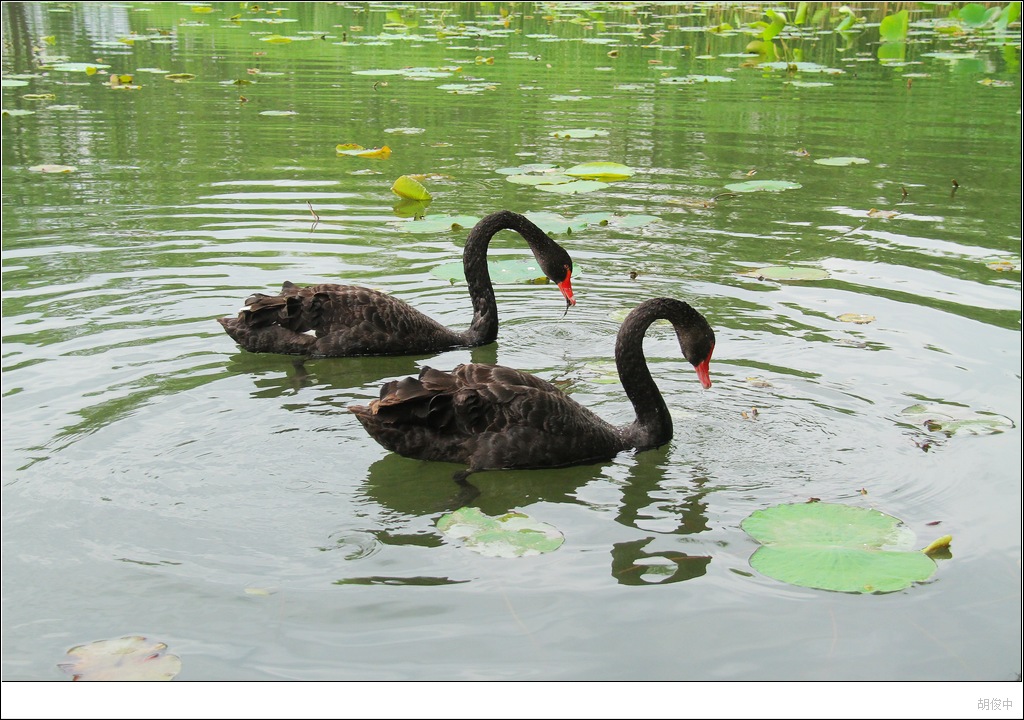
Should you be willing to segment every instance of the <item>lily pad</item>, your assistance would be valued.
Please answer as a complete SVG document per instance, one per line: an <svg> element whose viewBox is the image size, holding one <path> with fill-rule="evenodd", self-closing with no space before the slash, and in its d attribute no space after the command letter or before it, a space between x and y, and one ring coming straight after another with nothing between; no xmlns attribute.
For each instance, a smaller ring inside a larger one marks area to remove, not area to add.
<svg viewBox="0 0 1024 720"><path fill-rule="evenodd" d="M870 162L868 159L857 157L828 157L815 159L813 162L817 164L831 166L844 166L866 164Z"/></svg>
<svg viewBox="0 0 1024 720"><path fill-rule="evenodd" d="M62 72L84 72L90 75L94 74L99 70L109 68L110 64L98 63L86 63L62 62L50 66L48 70Z"/></svg>
<svg viewBox="0 0 1024 720"><path fill-rule="evenodd" d="M507 175L506 180L515 184L528 185L563 184L573 182L576 180L568 175L557 173L545 173L543 174L529 174Z"/></svg>
<svg viewBox="0 0 1024 720"><path fill-rule="evenodd" d="M495 170L497 173L505 175L515 175L537 173L551 173L557 170L558 166L547 163L527 163L520 166L499 168Z"/></svg>
<svg viewBox="0 0 1024 720"><path fill-rule="evenodd" d="M258 113L263 116L279 117L296 115L299 114L295 111L287 110L266 110Z"/></svg>
<svg viewBox="0 0 1024 720"><path fill-rule="evenodd" d="M964 407L938 404L916 404L902 410L900 414L914 425L921 426L932 432L941 432L949 436L961 434L972 435L983 435L999 433L1015 427L1015 423L1007 417L992 413L976 412Z"/></svg>
<svg viewBox="0 0 1024 720"><path fill-rule="evenodd" d="M746 276L762 279L781 281L802 281L827 279L829 276L826 270L819 268L803 266L768 266L748 271L739 274Z"/></svg>
<svg viewBox="0 0 1024 720"><path fill-rule="evenodd" d="M856 313L845 313L840 315L836 318L838 321L856 324L868 324L872 322L876 319L875 316L871 315Z"/></svg>
<svg viewBox="0 0 1024 720"><path fill-rule="evenodd" d="M27 86L28 82L23 80L13 79L9 79L5 77L0 82L0 87L20 87Z"/></svg>
<svg viewBox="0 0 1024 720"><path fill-rule="evenodd" d="M753 180L724 185L726 189L733 192L756 192L760 191L777 192L792 189L798 189L803 186L799 183L787 181L767 180Z"/></svg>
<svg viewBox="0 0 1024 720"><path fill-rule="evenodd" d="M476 508L464 507L440 518L437 522L438 529L448 538L462 542L464 547L489 557L516 557L536 555L556 550L564 541L564 535L553 526L535 520L524 513L511 512L495 517L486 515Z"/></svg>
<svg viewBox="0 0 1024 720"><path fill-rule="evenodd" d="M172 81L179 82L186 82L195 79L196 75L189 73L173 73L164 75L164 78Z"/></svg>
<svg viewBox="0 0 1024 720"><path fill-rule="evenodd" d="M392 186L392 192L401 197L416 200L430 200L432 197L425 187L417 180L407 175L402 175L396 180Z"/></svg>
<svg viewBox="0 0 1024 720"><path fill-rule="evenodd" d="M779 505L754 512L741 522L741 528L761 544L750 559L750 565L762 574L793 585L841 592L862 593L882 593L899 591L930 578L936 570L935 562L926 553L911 550L915 535L899 519L875 510L844 505L818 502Z"/></svg>
<svg viewBox="0 0 1024 720"><path fill-rule="evenodd" d="M62 165L58 164L46 164L28 167L28 169L33 172L48 173L68 173L75 172L77 168L73 166Z"/></svg>
<svg viewBox="0 0 1024 720"><path fill-rule="evenodd" d="M340 144L336 146L336 153L339 155L344 155L375 159L385 159L389 158L391 154L391 150L389 146L385 145L379 148L373 148L367 149L359 144Z"/></svg>
<svg viewBox="0 0 1024 720"><path fill-rule="evenodd" d="M543 284L549 282L547 277L534 259L516 258L504 260L488 260L487 265L492 282L496 283L517 284ZM465 280L463 263L459 261L437 266L431 270L431 274L449 282L461 282Z"/></svg>
<svg viewBox="0 0 1024 720"><path fill-rule="evenodd" d="M535 185L536 189L548 192L560 194L575 194L591 192L608 187L608 183L592 180L578 180L573 182L553 184L551 183L544 183Z"/></svg>
<svg viewBox="0 0 1024 720"><path fill-rule="evenodd" d="M400 227L408 232L419 233L428 233L447 232L473 226L481 219L477 217L466 215L431 215L420 219L402 223Z"/></svg>
<svg viewBox="0 0 1024 720"><path fill-rule="evenodd" d="M556 138L575 139L581 139L597 137L603 137L608 136L609 132L605 130L601 130L585 128L583 129L570 129L553 131L551 135Z"/></svg>
<svg viewBox="0 0 1024 720"><path fill-rule="evenodd" d="M634 174L634 169L619 163L611 162L591 162L577 165L564 171L564 174L588 180L614 181L628 178Z"/></svg>
<svg viewBox="0 0 1024 720"><path fill-rule="evenodd" d="M29 115L36 114L36 112L31 110L19 109L3 109L1 113L5 116L24 116Z"/></svg>
<svg viewBox="0 0 1024 720"><path fill-rule="evenodd" d="M67 651L72 661L57 664L61 669L75 680L136 681L172 680L181 670L181 659L177 656L166 652L167 645L141 636L126 636L118 639L104 640L74 647Z"/></svg>

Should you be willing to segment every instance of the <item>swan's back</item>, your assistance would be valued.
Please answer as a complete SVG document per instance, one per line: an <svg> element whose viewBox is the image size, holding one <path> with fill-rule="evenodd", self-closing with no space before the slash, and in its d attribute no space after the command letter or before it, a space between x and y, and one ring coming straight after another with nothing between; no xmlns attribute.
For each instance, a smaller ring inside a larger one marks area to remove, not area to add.
<svg viewBox="0 0 1024 720"><path fill-rule="evenodd" d="M246 300L246 305L235 318L218 319L226 331L239 345L252 352L268 352L322 356L385 355L427 353L458 345L461 339L459 335L406 303L382 292L358 286L323 284L302 287L286 282L277 296L255 294Z"/></svg>
<svg viewBox="0 0 1024 720"><path fill-rule="evenodd" d="M610 458L625 447L616 429L548 382L533 375L500 365L464 364L447 373L424 367L419 377L387 382L381 389L380 398L365 406L349 407L373 438L386 448L408 457L469 465L469 472L485 469L547 467L557 467Z"/></svg>

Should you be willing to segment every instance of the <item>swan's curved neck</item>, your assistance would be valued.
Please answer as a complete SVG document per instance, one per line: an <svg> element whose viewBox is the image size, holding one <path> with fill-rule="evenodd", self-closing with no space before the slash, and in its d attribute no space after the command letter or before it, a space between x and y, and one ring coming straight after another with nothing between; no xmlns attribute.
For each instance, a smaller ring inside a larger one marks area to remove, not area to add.
<svg viewBox="0 0 1024 720"><path fill-rule="evenodd" d="M644 336L652 323L662 318L673 323L680 338L701 324L701 315L687 304L680 301L661 298L645 302L632 311L623 323L617 336L615 355L618 373L624 390L636 413L636 419L632 424L618 428L629 447L640 449L657 447L669 441L673 434L672 420L666 403L650 372L642 347Z"/></svg>
<svg viewBox="0 0 1024 720"><path fill-rule="evenodd" d="M462 335L466 345L473 346L488 344L496 340L498 332L498 318L497 305L487 263L487 251L492 237L501 230L510 229L520 233L535 252L540 237L546 238L542 231L524 217L510 211L499 211L484 218L472 230L467 239L463 256L464 271L473 305L473 317L470 327Z"/></svg>

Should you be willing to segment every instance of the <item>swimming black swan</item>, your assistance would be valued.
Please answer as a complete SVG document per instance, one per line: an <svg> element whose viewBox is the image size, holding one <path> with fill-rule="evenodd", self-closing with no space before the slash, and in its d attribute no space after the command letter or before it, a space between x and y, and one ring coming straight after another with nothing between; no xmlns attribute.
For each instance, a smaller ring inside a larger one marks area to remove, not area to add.
<svg viewBox="0 0 1024 720"><path fill-rule="evenodd" d="M642 345L648 327L659 318L672 322L684 357L694 366L703 388L710 388L709 363L715 344L715 334L703 315L684 302L669 297L646 300L628 314L617 335L615 358L621 383L637 414L633 423L616 428L548 382L530 374L500 365L462 364L449 373L424 366L419 376L384 383L379 398L365 406L353 405L348 408L377 442L392 452L417 459L461 463L469 467L453 476L462 483L469 474L487 469L560 467L610 459L622 450L656 448L672 438L673 428L668 408L649 371Z"/></svg>
<svg viewBox="0 0 1024 720"><path fill-rule="evenodd" d="M408 355L434 352L456 347L472 347L489 344L496 339L498 330L497 306L486 260L487 248L493 236L502 229L515 230L527 241L545 275L557 284L569 307L575 304L571 283L572 260L566 251L526 217L510 211L499 211L484 217L472 229L465 244L463 263L474 310L471 326L463 332L451 330L400 300L379 291L356 286L325 284L301 287L285 281L280 294L273 296L256 293L249 297L237 317L218 318L218 322L237 343L250 352L264 352L326 357L365 355Z"/></svg>

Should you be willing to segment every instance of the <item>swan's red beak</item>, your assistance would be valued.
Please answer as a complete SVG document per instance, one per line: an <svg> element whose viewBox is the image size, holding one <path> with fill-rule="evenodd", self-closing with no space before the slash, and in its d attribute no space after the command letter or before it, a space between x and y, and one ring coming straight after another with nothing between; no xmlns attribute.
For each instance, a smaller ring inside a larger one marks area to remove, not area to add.
<svg viewBox="0 0 1024 720"><path fill-rule="evenodd" d="M567 308L576 304L571 284L571 271L567 270L565 279L557 284L559 289L567 301Z"/></svg>
<svg viewBox="0 0 1024 720"><path fill-rule="evenodd" d="M712 383L710 378L709 369L710 360L713 352L714 347L713 344L711 350L703 361L696 365L695 367L697 375L704 389L707 389L711 387Z"/></svg>
<svg viewBox="0 0 1024 720"><path fill-rule="evenodd" d="M696 370L698 378L705 389L710 388L712 384L709 373L709 363L710 357L698 365L696 366Z"/></svg>

